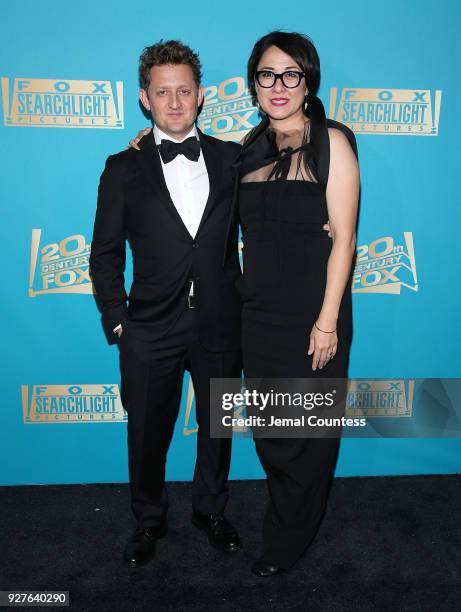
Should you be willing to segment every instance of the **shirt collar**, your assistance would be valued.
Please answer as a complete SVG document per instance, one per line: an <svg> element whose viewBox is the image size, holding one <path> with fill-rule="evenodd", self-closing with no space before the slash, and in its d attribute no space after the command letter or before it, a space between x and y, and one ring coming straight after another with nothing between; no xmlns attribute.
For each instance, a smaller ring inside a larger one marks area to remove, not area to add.
<svg viewBox="0 0 461 612"><path fill-rule="evenodd" d="M157 127L158 126L154 125L153 132L156 145L160 144L162 139L170 140L174 142L181 142L185 140L190 137L198 138L198 133L195 124L190 131L182 140L178 140L168 135Z"/></svg>

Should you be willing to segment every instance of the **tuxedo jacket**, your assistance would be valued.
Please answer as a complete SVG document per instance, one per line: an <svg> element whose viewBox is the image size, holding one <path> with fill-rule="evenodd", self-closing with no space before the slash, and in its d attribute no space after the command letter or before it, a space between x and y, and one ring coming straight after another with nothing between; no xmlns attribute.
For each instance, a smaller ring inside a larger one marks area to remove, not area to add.
<svg viewBox="0 0 461 612"><path fill-rule="evenodd" d="M117 339L113 329L120 323L139 329L153 341L166 335L186 308L191 280L194 284L194 295L201 344L208 350L215 352L236 349L240 346L241 302L234 284L240 275L237 231L229 231L230 215L233 192L233 164L240 151L240 144L222 141L204 134L198 129L199 137L208 174L210 187L208 200L195 238L190 235L171 199L163 174L159 153L152 133L140 140L140 151L129 149L108 157L100 180L90 259L90 272L96 293L96 302L101 313L103 326L109 341ZM125 289L124 274L127 242L131 248L133 265L133 281L128 294Z"/></svg>

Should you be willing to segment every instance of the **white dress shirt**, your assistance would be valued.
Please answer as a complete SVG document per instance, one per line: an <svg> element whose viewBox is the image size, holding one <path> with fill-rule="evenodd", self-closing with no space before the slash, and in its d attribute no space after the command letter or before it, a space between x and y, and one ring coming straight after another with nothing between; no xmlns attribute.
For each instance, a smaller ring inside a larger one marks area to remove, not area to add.
<svg viewBox="0 0 461 612"><path fill-rule="evenodd" d="M209 183L208 174L202 151L197 162L190 160L183 155L177 155L173 160L166 164L160 159L167 187L173 202L183 222L192 238L195 238L206 204L209 193ZM153 133L156 144L160 144L162 139L180 142L191 137L199 138L195 125L191 130L182 140L175 139L161 131L158 127L154 126Z"/></svg>
<svg viewBox="0 0 461 612"><path fill-rule="evenodd" d="M190 160L181 154L177 156L166 165L158 152L165 180L171 199L191 237L195 238L209 195L209 178L202 151L197 161ZM175 139L165 133L156 126L152 129L156 145L160 144L162 139L180 142L191 137L199 138L195 125L182 140ZM190 295L193 295L193 284L191 282ZM119 324L114 330L114 333L120 328Z"/></svg>

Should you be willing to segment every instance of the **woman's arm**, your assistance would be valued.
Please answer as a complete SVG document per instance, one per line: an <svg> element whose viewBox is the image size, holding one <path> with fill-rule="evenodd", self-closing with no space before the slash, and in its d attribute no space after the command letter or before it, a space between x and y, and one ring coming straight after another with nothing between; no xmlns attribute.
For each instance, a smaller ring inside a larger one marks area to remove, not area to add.
<svg viewBox="0 0 461 612"><path fill-rule="evenodd" d="M151 127L148 127L138 132L137 136L129 141L129 144L127 148L133 148L140 151L140 147L138 145L139 141L146 135L149 134L152 129Z"/></svg>
<svg viewBox="0 0 461 612"><path fill-rule="evenodd" d="M345 135L337 129L329 127L330 147L330 167L326 195L331 235L333 243L327 267L327 280L323 304L317 320L311 334L311 340L309 348L309 354L314 353L312 369L322 368L328 360L328 355L334 356L337 344L337 333L326 333L336 329L337 320L341 301L350 273L351 266L356 244L356 227L360 180L357 159Z"/></svg>

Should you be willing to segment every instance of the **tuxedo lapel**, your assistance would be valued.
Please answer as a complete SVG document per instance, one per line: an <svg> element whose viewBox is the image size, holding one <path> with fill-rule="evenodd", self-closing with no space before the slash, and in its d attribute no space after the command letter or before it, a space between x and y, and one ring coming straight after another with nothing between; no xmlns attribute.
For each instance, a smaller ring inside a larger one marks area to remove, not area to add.
<svg viewBox="0 0 461 612"><path fill-rule="evenodd" d="M172 200L165 180L158 150L156 146L153 133L152 132L139 141L140 151L136 153L136 159L143 172L143 174L149 183L155 195L155 199L161 203L176 222L178 227L179 231L189 239L192 238L174 204Z"/></svg>
<svg viewBox="0 0 461 612"><path fill-rule="evenodd" d="M221 180L222 166L222 161L216 151L215 142L199 130L197 130L198 132L205 163L207 170L209 182L209 194L205 208L197 232L198 235L214 207Z"/></svg>

